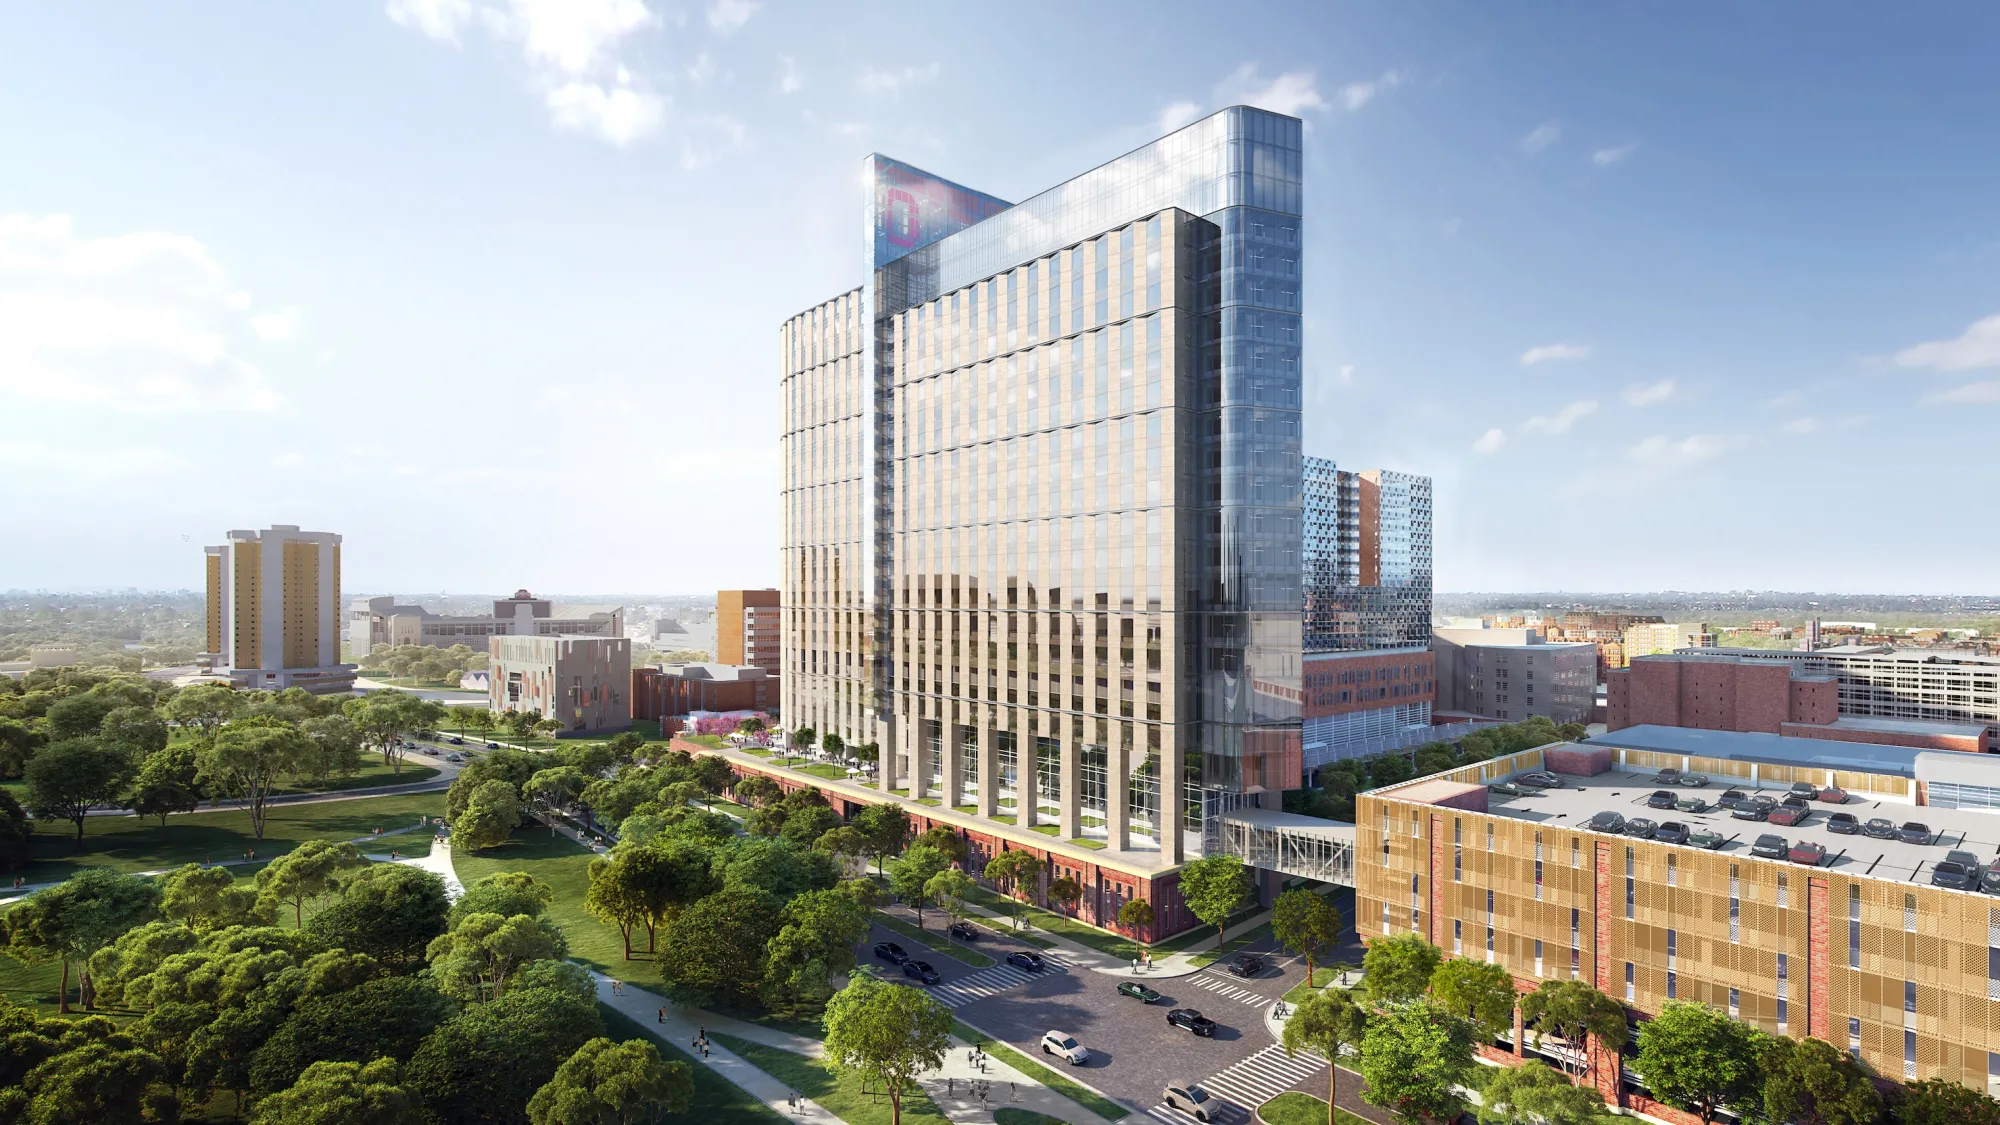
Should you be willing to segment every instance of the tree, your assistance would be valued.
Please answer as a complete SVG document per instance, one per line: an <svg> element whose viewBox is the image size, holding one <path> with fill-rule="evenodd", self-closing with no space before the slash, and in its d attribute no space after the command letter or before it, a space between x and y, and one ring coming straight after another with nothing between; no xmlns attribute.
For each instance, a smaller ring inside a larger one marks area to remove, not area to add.
<svg viewBox="0 0 2000 1125"><path fill-rule="evenodd" d="M1073 915L1084 892L1084 887L1074 876L1065 875L1050 881L1047 893L1051 902L1059 905L1064 913Z"/></svg>
<svg viewBox="0 0 2000 1125"><path fill-rule="evenodd" d="M741 885L726 887L683 910L669 923L658 959L664 979L675 996L702 1003L744 1007L755 1001L763 977L766 945L778 931L779 912L770 896Z"/></svg>
<svg viewBox="0 0 2000 1125"><path fill-rule="evenodd" d="M8 954L28 963L60 961L62 974L58 999L58 1010L67 1014L71 962L82 962L117 940L123 933L157 916L161 890L147 879L100 868L86 868L56 886L18 903L0 916ZM87 966L80 991L86 1008L94 1003Z"/></svg>
<svg viewBox="0 0 2000 1125"><path fill-rule="evenodd" d="M657 930L683 910L720 889L724 881L716 875L713 851L704 845L680 839L667 839L627 850L620 860L622 876L631 880L641 911L641 920L648 930L648 952L656 952Z"/></svg>
<svg viewBox="0 0 2000 1125"><path fill-rule="evenodd" d="M867 854L875 860L878 875L882 872L885 858L900 853L909 837L911 827L908 813L898 805L884 804L866 807L855 814L849 823L862 834L866 842Z"/></svg>
<svg viewBox="0 0 2000 1125"><path fill-rule="evenodd" d="M191 812L198 808L202 799L196 754L192 746L182 745L161 750L147 757L139 771L130 803L133 813L143 817L158 817L163 839L166 820L170 814Z"/></svg>
<svg viewBox="0 0 2000 1125"><path fill-rule="evenodd" d="M462 840L473 850L482 850L507 843L520 822L518 793L514 785L506 781L497 779L482 783L474 792L468 806L453 822L454 838Z"/></svg>
<svg viewBox="0 0 2000 1125"><path fill-rule="evenodd" d="M434 872L404 864L371 864L353 873L344 882L340 898L316 914L306 932L330 947L365 953L393 971L407 971L422 966L429 942L445 930L449 904L443 879Z"/></svg>
<svg viewBox="0 0 2000 1125"><path fill-rule="evenodd" d="M547 988L517 988L494 1002L471 1006L427 1036L405 1067L406 1084L436 1119L461 1125L511 1125L521 1120L531 1097L553 1077L560 1064L586 1042L603 1035L603 1024L594 1004Z"/></svg>
<svg viewBox="0 0 2000 1125"><path fill-rule="evenodd" d="M1593 1087L1575 1085L1561 1073L1538 1061L1530 1060L1518 1066L1497 1068L1488 1072L1486 1085L1481 1090L1480 1120L1487 1125L1590 1125L1608 1121L1602 1094Z"/></svg>
<svg viewBox="0 0 2000 1125"><path fill-rule="evenodd" d="M219 1010L213 1020L196 1029L188 1038L185 1082L198 1089L217 1088L236 1092L239 1111L243 1095L251 1085L250 1075L256 1054L283 1020L284 1010L280 1004L268 1003L252 1006L229 1007Z"/></svg>
<svg viewBox="0 0 2000 1125"><path fill-rule="evenodd" d="M351 843L309 839L291 852L279 857L257 873L254 883L261 894L294 907L296 928L303 928L303 906L324 898L336 891L341 872L361 866L364 861Z"/></svg>
<svg viewBox="0 0 2000 1125"><path fill-rule="evenodd" d="M1713 1121L1718 1109L1754 1095L1759 1077L1755 1032L1748 1026L1704 1004L1668 1001L1659 1015L1641 1026L1637 1054L1631 1065L1655 1096L1669 1105L1697 1114L1705 1125Z"/></svg>
<svg viewBox="0 0 2000 1125"><path fill-rule="evenodd" d="M815 743L817 739L817 733L813 727L799 727L792 733L791 745L801 750L809 750Z"/></svg>
<svg viewBox="0 0 2000 1125"><path fill-rule="evenodd" d="M1433 973L1430 980L1430 993L1443 1009L1468 1018L1481 1042L1490 1042L1501 1034L1511 1033L1517 997L1512 975L1503 966L1465 958L1456 958L1443 962Z"/></svg>
<svg viewBox="0 0 2000 1125"><path fill-rule="evenodd" d="M1273 933L1290 952L1305 959L1307 969L1306 979L1309 984L1314 981L1314 966L1321 957L1338 947L1344 928L1344 920L1338 910L1323 896L1301 887L1281 893L1274 904L1271 922Z"/></svg>
<svg viewBox="0 0 2000 1125"><path fill-rule="evenodd" d="M362 742L360 732L349 719L341 714L311 717L298 726L303 737L296 769L297 777L316 785L323 785L336 776L351 776L359 771Z"/></svg>
<svg viewBox="0 0 2000 1125"><path fill-rule="evenodd" d="M1327 988L1311 996L1297 1007L1290 1018L1285 1021L1282 1042L1288 1056L1295 1056L1302 1051L1316 1051L1334 1064L1329 1066L1328 1125L1338 1125L1332 1108L1337 1104L1339 1061L1347 1049L1360 1046L1367 1029L1367 1013L1346 990Z"/></svg>
<svg viewBox="0 0 2000 1125"><path fill-rule="evenodd" d="M521 914L508 917L492 913L478 913L463 917L451 930L433 940L426 953L434 979L446 994L470 1003L503 997L518 972L532 961L566 956L567 942L552 920Z"/></svg>
<svg viewBox="0 0 2000 1125"><path fill-rule="evenodd" d="M1422 1000L1394 1003L1370 1022L1362 1042L1361 1073L1366 1083L1365 1099L1386 1109L1404 1122L1445 1122L1462 1112L1465 1104L1455 1088L1464 1084L1474 1065L1472 1030L1468 1022Z"/></svg>
<svg viewBox="0 0 2000 1125"><path fill-rule="evenodd" d="M291 1086L311 1064L330 1062L360 1063L382 1056L407 1059L427 1036L451 1016L457 1006L428 982L414 977L392 976L366 981L351 989L309 999L300 1004L257 1051L251 1071L251 1089L268 1094Z"/></svg>
<svg viewBox="0 0 2000 1125"><path fill-rule="evenodd" d="M126 706L115 708L105 715L97 730L106 746L123 748L134 761L139 761L165 748L169 741L168 725L151 706Z"/></svg>
<svg viewBox="0 0 2000 1125"><path fill-rule="evenodd" d="M838 733L828 732L824 737L821 743L822 750L826 756L839 760L844 760L846 753L846 742Z"/></svg>
<svg viewBox="0 0 2000 1125"><path fill-rule="evenodd" d="M966 900L976 887L974 880L961 869L952 866L932 875L925 885L926 897L954 919L962 919L966 913Z"/></svg>
<svg viewBox="0 0 2000 1125"><path fill-rule="evenodd" d="M1586 1060L1580 1067L1565 1061L1565 1068L1578 1082L1595 1071L1596 1062L1591 1041L1615 1053L1629 1040L1629 1031L1623 1007L1617 1001L1581 981L1546 981L1537 990L1520 997L1519 1006L1524 1022L1533 1032L1537 1046L1544 1034L1554 1034L1569 1044Z"/></svg>
<svg viewBox="0 0 2000 1125"><path fill-rule="evenodd" d="M1136 933L1148 931L1155 921L1155 909L1149 900L1134 898L1126 901L1119 909L1116 920L1118 925L1128 931Z"/></svg>
<svg viewBox="0 0 2000 1125"><path fill-rule="evenodd" d="M914 1086L918 1076L941 1066L949 1046L952 1012L931 996L904 985L857 979L828 1002L824 1022L827 1032L824 1044L826 1058L842 1071L854 1072L881 1085L889 1095L893 1125L899 1125L903 1095Z"/></svg>
<svg viewBox="0 0 2000 1125"><path fill-rule="evenodd" d="M1217 926L1219 952L1225 945L1227 920L1250 899L1249 875L1240 858L1229 855L1211 855L1190 862L1183 867L1180 880L1180 890L1190 912L1204 924Z"/></svg>
<svg viewBox="0 0 2000 1125"><path fill-rule="evenodd" d="M218 684L199 684L180 689L160 707L162 715L177 726L193 730L200 741L208 741L224 723L235 717L241 708L243 695L230 687Z"/></svg>
<svg viewBox="0 0 2000 1125"><path fill-rule="evenodd" d="M1759 1035L1757 1053L1762 1072L1763 1111L1768 1120L1810 1125L1875 1125L1883 1114L1883 1100L1865 1067L1854 1056L1820 1039Z"/></svg>
<svg viewBox="0 0 2000 1125"><path fill-rule="evenodd" d="M813 843L814 849L834 855L841 860L844 875L850 861L862 859L868 852L868 843L863 833L850 824L828 830L820 835Z"/></svg>
<svg viewBox="0 0 2000 1125"><path fill-rule="evenodd" d="M399 773L405 754L403 743L412 731L438 727L447 716L447 707L401 691L379 690L350 700L343 707L363 746L373 746L395 773Z"/></svg>
<svg viewBox="0 0 2000 1125"><path fill-rule="evenodd" d="M263 839L269 798L282 781L296 774L308 750L307 740L294 728L272 724L272 720L259 718L232 721L196 750L200 780L217 792L245 801L255 839Z"/></svg>
<svg viewBox="0 0 2000 1125"><path fill-rule="evenodd" d="M661 1114L684 1114L692 1102L693 1082L687 1063L663 1061L652 1044L637 1039L618 1044L607 1038L595 1038L578 1047L528 1103L527 1112L531 1125L636 1125L657 1120Z"/></svg>
<svg viewBox="0 0 2000 1125"><path fill-rule="evenodd" d="M1898 1125L2000 1125L2000 1102L1981 1092L1945 1079L1933 1079L1905 1082L1893 1116Z"/></svg>
<svg viewBox="0 0 2000 1125"><path fill-rule="evenodd" d="M20 776L28 760L43 741L42 735L17 718L0 715L0 778L15 778Z"/></svg>
<svg viewBox="0 0 2000 1125"><path fill-rule="evenodd" d="M1004 851L990 859L983 872L985 878L999 886L1018 903L1023 883L1032 889L1038 884L1039 878L1046 865L1040 858L1029 852L1020 850ZM1023 912L1017 905L1016 920L1018 927Z"/></svg>
<svg viewBox="0 0 2000 1125"><path fill-rule="evenodd" d="M306 1069L293 1087L265 1098L259 1105L252 1125L419 1125L423 1120L418 1099L404 1086L400 1066L393 1058L381 1057L369 1063L347 1062L316 1062Z"/></svg>
<svg viewBox="0 0 2000 1125"><path fill-rule="evenodd" d="M10 790L0 789L0 870L15 870L26 866L31 856L32 824Z"/></svg>
<svg viewBox="0 0 2000 1125"><path fill-rule="evenodd" d="M521 789L521 795L549 824L551 836L556 834L555 814L561 811L567 811L575 806L588 783L584 773L572 766L561 766L537 771Z"/></svg>
<svg viewBox="0 0 2000 1125"><path fill-rule="evenodd" d="M586 912L595 919L620 930L625 960L632 960L632 929L647 920L648 910L636 878L625 862L628 853L614 851L608 856L600 856L592 860L587 869Z"/></svg>
<svg viewBox="0 0 2000 1125"><path fill-rule="evenodd" d="M935 847L919 844L909 848L902 857L890 866L889 873L891 890L900 899L916 910L919 930L923 928L923 910L929 899L928 885L932 877L947 868L948 862L944 854Z"/></svg>
<svg viewBox="0 0 2000 1125"><path fill-rule="evenodd" d="M539 918L553 902L554 892L549 885L524 872L501 872L480 879L467 889L452 905L447 917L448 925L455 926L467 916L477 913L490 913L508 917L520 915Z"/></svg>
<svg viewBox="0 0 2000 1125"><path fill-rule="evenodd" d="M127 1035L110 1034L81 1043L37 1065L26 1077L15 1108L26 1112L8 1117L34 1125L137 1125L144 1120L156 1120L169 1111L178 1119L178 1109L159 1087L166 1073L160 1058L136 1046Z"/></svg>
<svg viewBox="0 0 2000 1125"><path fill-rule="evenodd" d="M843 826L840 816L826 805L813 805L793 812L786 820L778 836L802 848L811 848L822 834Z"/></svg>
<svg viewBox="0 0 2000 1125"><path fill-rule="evenodd" d="M234 876L228 869L188 863L159 877L158 884L161 891L160 912L169 919L181 922L199 934L236 925L267 925L276 919L275 900L262 900L255 889L237 886Z"/></svg>
<svg viewBox="0 0 2000 1125"><path fill-rule="evenodd" d="M762 719L756 716L749 716L740 721L737 728L739 732L748 735L760 734L766 730L766 724Z"/></svg>
<svg viewBox="0 0 2000 1125"><path fill-rule="evenodd" d="M43 722L46 733L52 740L62 741L99 735L104 719L119 706L117 701L91 692L61 698L51 704L44 713Z"/></svg>
<svg viewBox="0 0 2000 1125"><path fill-rule="evenodd" d="M96 739L85 737L52 743L36 753L25 769L27 807L35 816L46 819L69 819L75 826L75 848L82 850L85 820L91 807L114 800L124 787L130 765L123 752L103 749Z"/></svg>
<svg viewBox="0 0 2000 1125"><path fill-rule="evenodd" d="M831 976L854 968L854 946L870 932L870 910L844 887L836 890L808 891L793 898L783 909L779 931L767 942L762 998L774 1012L787 1015L804 1015L822 1005L832 993Z"/></svg>
<svg viewBox="0 0 2000 1125"><path fill-rule="evenodd" d="M762 805L778 800L782 797L782 791L776 783L761 775L751 775L735 782L733 786L734 792L738 800L755 805Z"/></svg>
<svg viewBox="0 0 2000 1125"><path fill-rule="evenodd" d="M964 865L970 862L970 850L964 836L947 825L934 824L912 842L937 848L953 863Z"/></svg>
<svg viewBox="0 0 2000 1125"><path fill-rule="evenodd" d="M1364 956L1365 985L1373 1002L1383 1004L1414 1000L1425 993L1442 960L1442 951L1417 934L1409 933L1383 937L1371 941Z"/></svg>

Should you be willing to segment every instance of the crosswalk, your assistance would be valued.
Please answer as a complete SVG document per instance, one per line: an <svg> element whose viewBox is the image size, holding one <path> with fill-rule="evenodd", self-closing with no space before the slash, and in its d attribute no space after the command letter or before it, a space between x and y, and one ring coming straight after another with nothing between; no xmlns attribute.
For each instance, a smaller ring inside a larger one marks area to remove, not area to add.
<svg viewBox="0 0 2000 1125"><path fill-rule="evenodd" d="M1065 964L1060 957L1044 953L1043 958L1046 967L1041 974L1032 973L1003 962L959 979L935 986L929 990L932 996L946 1006L955 1009L978 1000L1018 987L1037 977L1065 971Z"/></svg>
<svg viewBox="0 0 2000 1125"><path fill-rule="evenodd" d="M1261 995L1235 984L1227 977L1204 973L1189 979L1189 983L1214 994L1253 1007L1261 1008L1272 1004L1272 998Z"/></svg>
<svg viewBox="0 0 2000 1125"><path fill-rule="evenodd" d="M1272 1044L1198 1085L1222 1101L1208 1109L1209 1125L1237 1125L1250 1119L1252 1110L1307 1079L1324 1076L1326 1064L1322 1057L1311 1053L1289 1056L1281 1045ZM1149 1109L1149 1115L1166 1125L1198 1125L1192 1114L1166 1106L1163 1102Z"/></svg>

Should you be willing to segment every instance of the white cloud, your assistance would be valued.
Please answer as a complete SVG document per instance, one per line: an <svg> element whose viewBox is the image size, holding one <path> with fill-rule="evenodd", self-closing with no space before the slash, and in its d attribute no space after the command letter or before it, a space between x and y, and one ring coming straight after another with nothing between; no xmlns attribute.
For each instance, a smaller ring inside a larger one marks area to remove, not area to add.
<svg viewBox="0 0 2000 1125"><path fill-rule="evenodd" d="M1351 363L1339 366L1336 376L1336 382L1341 385L1351 385L1354 381L1356 369Z"/></svg>
<svg viewBox="0 0 2000 1125"><path fill-rule="evenodd" d="M1549 121L1538 126L1519 140L1518 145L1523 152L1531 155L1538 154L1556 142L1561 137L1561 127L1558 121Z"/></svg>
<svg viewBox="0 0 2000 1125"><path fill-rule="evenodd" d="M1894 359L1898 366L1924 368L1948 372L1955 372L2000 367L2000 313L1975 322L1956 338L1922 343L1906 348L1895 355Z"/></svg>
<svg viewBox="0 0 2000 1125"><path fill-rule="evenodd" d="M1337 96L1341 107L1350 112L1356 112L1374 99L1378 93L1399 86L1403 80L1401 73L1392 69L1385 72L1376 79L1349 83L1340 89Z"/></svg>
<svg viewBox="0 0 2000 1125"><path fill-rule="evenodd" d="M1308 110L1323 110L1331 107L1317 91L1314 74L1308 71L1286 72L1265 83L1255 63L1245 63L1217 87L1218 99L1224 105L1244 104L1295 117Z"/></svg>
<svg viewBox="0 0 2000 1125"><path fill-rule="evenodd" d="M1499 428L1490 428L1478 439L1473 443L1472 448L1476 453L1489 454L1496 452L1503 447L1506 441L1505 432Z"/></svg>
<svg viewBox="0 0 2000 1125"><path fill-rule="evenodd" d="M1624 391L1622 397L1627 404L1636 407L1641 407L1655 404L1668 400L1676 393L1676 384L1674 379L1668 378L1652 384L1634 384Z"/></svg>
<svg viewBox="0 0 2000 1125"><path fill-rule="evenodd" d="M616 65L614 50L620 42L638 30L659 25L659 18L640 0L509 0L507 13L489 7L481 12L498 35L519 42L530 64L571 76L587 75Z"/></svg>
<svg viewBox="0 0 2000 1125"><path fill-rule="evenodd" d="M706 16L710 29L720 34L729 34L741 28L761 6L756 0L713 0L707 10Z"/></svg>
<svg viewBox="0 0 2000 1125"><path fill-rule="evenodd" d="M1560 343L1556 344L1534 346L1524 352L1519 361L1522 366L1533 366L1544 362L1582 360L1591 357L1593 349L1590 345L1578 345Z"/></svg>
<svg viewBox="0 0 2000 1125"><path fill-rule="evenodd" d="M1156 123L1157 132L1162 135L1176 131L1198 119L1202 113L1202 108L1198 103L1187 101L1173 103L1162 109Z"/></svg>
<svg viewBox="0 0 2000 1125"><path fill-rule="evenodd" d="M241 313L249 300L200 241L182 234L147 232L92 238L75 233L69 215L34 216L16 213L0 215L0 392L25 399L89 404L123 412L275 409L283 399L257 367L235 354L232 336L249 327Z"/></svg>
<svg viewBox="0 0 2000 1125"><path fill-rule="evenodd" d="M867 93L893 93L907 85L918 84L934 80L941 72L940 64L933 62L923 67L907 66L899 70L883 70L871 67L865 68L856 81L857 86Z"/></svg>
<svg viewBox="0 0 2000 1125"><path fill-rule="evenodd" d="M695 115L688 118L689 134L684 140L680 164L686 170L696 170L710 166L726 154L743 149L747 142L747 127L741 122L726 115Z"/></svg>
<svg viewBox="0 0 2000 1125"><path fill-rule="evenodd" d="M1619 164L1630 158L1640 146L1635 142L1621 145L1596 149L1591 154L1592 163L1603 168Z"/></svg>
<svg viewBox="0 0 2000 1125"><path fill-rule="evenodd" d="M1568 404L1552 416L1537 416L1529 418L1521 427L1522 434L1543 434L1552 436L1567 433L1580 420L1596 412L1600 404L1594 400L1578 400Z"/></svg>
<svg viewBox="0 0 2000 1125"><path fill-rule="evenodd" d="M261 314L250 318L250 325L259 339L268 342L289 342L295 339L302 321L302 315L298 306L287 306L277 312Z"/></svg>
<svg viewBox="0 0 2000 1125"><path fill-rule="evenodd" d="M1927 395L1920 401L1922 405L1967 404L2000 403L2000 380L1964 384L1953 389Z"/></svg>
<svg viewBox="0 0 2000 1125"><path fill-rule="evenodd" d="M1697 434L1677 440L1661 435L1648 437L1627 450L1628 457L1649 469L1670 470L1688 467L1718 458L1744 445L1746 440L1742 435Z"/></svg>
<svg viewBox="0 0 2000 1125"><path fill-rule="evenodd" d="M544 97L557 127L594 134L611 143L622 147L657 131L665 120L665 104L661 98L623 85L609 86L587 81L571 81L549 90Z"/></svg>
<svg viewBox="0 0 2000 1125"><path fill-rule="evenodd" d="M697 53L696 58L686 67L686 72L691 82L698 86L708 84L720 70L710 52L704 50Z"/></svg>
<svg viewBox="0 0 2000 1125"><path fill-rule="evenodd" d="M78 448L70 443L53 446L37 442L0 439L0 464L34 472L56 474L90 480L130 476L153 476L181 471L188 463L179 455L151 447L137 446L92 451Z"/></svg>
<svg viewBox="0 0 2000 1125"><path fill-rule="evenodd" d="M786 54L778 56L783 69L778 84L778 89L781 94L790 94L799 90L804 83L794 59Z"/></svg>
<svg viewBox="0 0 2000 1125"><path fill-rule="evenodd" d="M389 0L385 10L390 19L401 25L415 28L432 39L456 44L458 31L470 22L474 13L470 0Z"/></svg>

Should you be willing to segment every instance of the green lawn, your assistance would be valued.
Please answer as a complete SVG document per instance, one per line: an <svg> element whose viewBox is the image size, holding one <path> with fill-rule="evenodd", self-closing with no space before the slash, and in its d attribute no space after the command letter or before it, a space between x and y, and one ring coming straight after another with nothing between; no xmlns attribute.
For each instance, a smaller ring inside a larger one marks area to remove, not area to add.
<svg viewBox="0 0 2000 1125"><path fill-rule="evenodd" d="M1211 964L1255 941L1271 937L1271 928L1268 922L1253 929L1229 937L1224 947L1220 949L1212 949L1192 955L1191 962L1199 966Z"/></svg>
<svg viewBox="0 0 2000 1125"><path fill-rule="evenodd" d="M994 960L977 952L937 931L923 930L897 917L879 911L874 914L874 921L924 947L942 956L949 957L969 966L981 968L995 965Z"/></svg>
<svg viewBox="0 0 2000 1125"><path fill-rule="evenodd" d="M1057 913L1004 897L984 887L975 887L968 899L1009 918L1024 910L1031 924L1051 933L1128 961L1136 955L1141 946L1137 943ZM1010 930L1011 935L1020 936L1019 932Z"/></svg>
<svg viewBox="0 0 2000 1125"><path fill-rule="evenodd" d="M709 1032L712 1040L814 1101L849 1125L890 1125L892 1109L885 1093L872 1092L861 1075L840 1073L831 1064L788 1051L756 1044L717 1032ZM913 1089L902 1094L901 1121L908 1125L948 1125L948 1120L921 1089Z"/></svg>
<svg viewBox="0 0 2000 1125"><path fill-rule="evenodd" d="M599 1009L608 1037L621 1042L636 1039L651 1042L665 1060L685 1063L692 1072L694 1094L684 1119L692 1121L785 1123L787 1119L692 1057L672 1043L652 1034L641 1024L601 1003Z"/></svg>
<svg viewBox="0 0 2000 1125"><path fill-rule="evenodd" d="M1152 948L1156 956L1178 952L1214 934L1214 927L1206 924L1197 924L1196 926L1168 940L1154 944ZM1227 926L1234 927L1265 908L1253 905L1240 910L1229 918Z"/></svg>
<svg viewBox="0 0 2000 1125"><path fill-rule="evenodd" d="M1003 1043L959 1020L954 1020L954 1032L968 1043L980 1046L985 1052L1109 1121L1118 1122L1129 1115L1126 1108L1078 1084Z"/></svg>
<svg viewBox="0 0 2000 1125"><path fill-rule="evenodd" d="M1067 1125L1062 1119L1016 1107L999 1107L994 1113L996 1125Z"/></svg>
<svg viewBox="0 0 2000 1125"><path fill-rule="evenodd" d="M1337 979L1337 972L1329 967L1321 966L1315 968L1311 982L1302 981L1290 989L1282 998L1285 1003L1296 1006Z"/></svg>
<svg viewBox="0 0 2000 1125"><path fill-rule="evenodd" d="M539 825L525 825L515 830L508 844L482 851L455 850L452 864L461 882L469 885L489 875L501 872L525 872L550 886L555 896L548 914L566 933L572 958L614 978L657 986L658 974L649 955L643 954L646 937L643 928L634 928L635 955L648 959L625 961L620 932L588 916L583 906L588 887L587 869L595 854L567 837Z"/></svg>
<svg viewBox="0 0 2000 1125"><path fill-rule="evenodd" d="M826 763L815 763L792 767L796 771L827 780L844 781L847 776L845 770L840 767Z"/></svg>
<svg viewBox="0 0 2000 1125"><path fill-rule="evenodd" d="M1328 1107L1326 1101L1292 1090L1266 1102L1260 1107L1259 1114L1266 1125L1325 1125L1328 1120ZM1372 1125L1374 1124L1343 1109L1335 1109L1336 1125Z"/></svg>
<svg viewBox="0 0 2000 1125"><path fill-rule="evenodd" d="M73 827L68 821L36 821L33 859L24 873L30 883L56 882L89 865L125 871L153 870L193 862L239 858L253 847L260 857L275 857L310 839L344 840L367 835L376 827L395 829L415 825L418 816L442 816L444 793L390 795L270 807L262 841L252 837L248 812L236 810L170 815L163 831L156 819L125 816L93 816L86 819L83 851L77 852ZM383 848L399 846L405 837L428 835L419 831L392 838Z"/></svg>
<svg viewBox="0 0 2000 1125"><path fill-rule="evenodd" d="M713 734L681 734L674 737L712 749L720 750L727 748L728 744L722 736ZM769 756L767 751L765 756Z"/></svg>
<svg viewBox="0 0 2000 1125"><path fill-rule="evenodd" d="M412 784L429 780L439 775L441 771L434 767L418 764L420 757L405 761L399 774L383 763L378 755L370 755L357 773L351 776L333 778L323 785L298 785L277 791L286 794L304 792L336 792L365 787Z"/></svg>

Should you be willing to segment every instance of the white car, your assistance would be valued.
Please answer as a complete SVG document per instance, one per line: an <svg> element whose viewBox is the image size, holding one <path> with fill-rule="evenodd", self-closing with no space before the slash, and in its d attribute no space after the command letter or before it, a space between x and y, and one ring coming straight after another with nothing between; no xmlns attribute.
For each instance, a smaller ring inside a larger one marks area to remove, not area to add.
<svg viewBox="0 0 2000 1125"><path fill-rule="evenodd" d="M1195 1083L1182 1086L1167 1086L1164 1092L1164 1102L1170 1108L1177 1109L1192 1116L1199 1122L1207 1123L1213 1119L1211 1112L1219 1106L1217 1099Z"/></svg>
<svg viewBox="0 0 2000 1125"><path fill-rule="evenodd" d="M1091 1054L1074 1037L1059 1031L1051 1030L1042 1038L1041 1047L1043 1054L1060 1056L1072 1065L1082 1065L1088 1062Z"/></svg>

